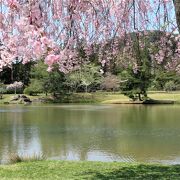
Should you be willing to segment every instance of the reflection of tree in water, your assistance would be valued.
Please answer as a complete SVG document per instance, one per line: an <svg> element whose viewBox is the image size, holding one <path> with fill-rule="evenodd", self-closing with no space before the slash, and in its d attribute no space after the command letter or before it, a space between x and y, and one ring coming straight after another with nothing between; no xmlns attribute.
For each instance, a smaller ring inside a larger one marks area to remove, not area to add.
<svg viewBox="0 0 180 180"><path fill-rule="evenodd" d="M2 131L0 132L1 139L0 146L2 150L8 142L8 152L16 151L18 149L23 148L28 150L35 140L39 139L39 147L35 147L38 151L42 150L43 153L49 157L61 157L75 159L85 160L89 158L89 154L96 156L98 152L104 153L112 156L112 160L120 160L118 157L124 160L134 160L130 158L140 161L144 161L150 158L155 158L159 159L168 158L173 148L173 152L176 156L179 154L180 143L178 140L180 136L179 131L180 123L178 119L178 110L175 108L170 109L171 113L167 112L165 106L130 106L113 106L112 108L98 109L86 109L76 107L76 109L59 107L29 107L30 111L23 113L17 113L16 117L13 113L1 114L2 119L7 119L0 122ZM172 121L168 120L171 115Z"/></svg>
<svg viewBox="0 0 180 180"><path fill-rule="evenodd" d="M6 110L5 111L0 113L1 120L0 123L0 159L7 159L10 154L16 153L20 153L25 154L26 152L24 151L25 147L29 147L29 146L31 143L33 137L32 136L32 131L33 127L29 128L28 123L29 122L24 121L26 114L21 112L21 107L15 108L17 107L2 107ZM17 113L16 111L17 109Z"/></svg>
<svg viewBox="0 0 180 180"><path fill-rule="evenodd" d="M42 148L47 154L51 153L51 157L54 154L58 155L67 156L67 152L71 152L72 150L78 154L79 154L79 159L84 160L87 158L87 153L94 149L100 149L101 144L105 144L103 139L106 138L107 134L108 124L112 124L109 121L105 122L98 121L98 119L103 119L99 116L102 114L98 112L82 111L70 111L66 110L60 112L58 118L50 118L55 114L57 114L57 109L52 109L48 111L48 115L42 114L47 117L50 117L46 119L52 119L44 123L48 123L40 130L40 137L42 144ZM115 144L116 140L114 137L110 143ZM45 147L48 145L50 148ZM43 119L45 118L40 118ZM47 142L48 139L48 144Z"/></svg>
<svg viewBox="0 0 180 180"><path fill-rule="evenodd" d="M44 127L40 132L43 152L45 152L51 156L55 155L58 156L67 156L67 152L74 152L79 153L79 159L83 160L87 159L88 153L92 151L99 151L115 155L121 156L123 155L128 157L133 156L140 160L151 157L160 157L160 150L162 154L162 158L169 155L170 149L173 148L175 153L179 154L179 147L177 143L177 138L174 139L175 133L171 135L168 135L169 121L165 120L166 123L161 130L162 124L152 118L152 114L154 114L155 118L159 118L164 117L164 109L150 109L153 107L133 106L121 107L116 107L103 111L81 111L59 110L57 113L57 109L49 109L48 116L44 114L44 120L45 116L49 119ZM174 124L169 133L172 133L177 124L177 117L173 116L174 120ZM160 112L159 117L156 117L159 110ZM56 118L51 118L55 115L56 113ZM47 148L49 144L51 148ZM167 148L167 141L169 146Z"/></svg>

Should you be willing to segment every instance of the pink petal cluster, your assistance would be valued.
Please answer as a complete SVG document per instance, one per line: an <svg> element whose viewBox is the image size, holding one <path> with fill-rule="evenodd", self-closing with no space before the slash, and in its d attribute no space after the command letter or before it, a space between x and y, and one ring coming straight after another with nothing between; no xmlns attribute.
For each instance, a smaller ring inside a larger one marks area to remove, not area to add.
<svg viewBox="0 0 180 180"><path fill-rule="evenodd" d="M66 73L78 67L81 63L89 61L92 54L98 54L98 61L102 63L102 66L109 66L111 61L114 62L117 58L122 65L127 66L136 64L137 58L134 57L133 38L128 36L128 34L135 33L142 37L147 37L149 30L158 30L167 32L168 36L172 34L176 31L176 23L172 24L173 20L171 14L166 22L165 17L172 12L173 4L171 0L162 0L158 1L144 0L90 0L32 0L28 1L22 0L1 0L0 9L0 71L6 66L11 66L15 59L26 63L30 61L36 61L43 58L45 62L49 66L48 70L52 70L55 64L59 66L59 70ZM180 52L179 38L174 42L170 39L168 43L166 43L167 38L161 39L157 51L150 50L151 56L156 60L159 65L168 59L168 64L179 65L179 50ZM140 49L145 49L147 44L143 41L139 42ZM173 43L175 43L175 50L171 52ZM120 39L124 44L120 44L117 39ZM82 48L83 50L85 55L82 55ZM171 33L168 29L173 29Z"/></svg>

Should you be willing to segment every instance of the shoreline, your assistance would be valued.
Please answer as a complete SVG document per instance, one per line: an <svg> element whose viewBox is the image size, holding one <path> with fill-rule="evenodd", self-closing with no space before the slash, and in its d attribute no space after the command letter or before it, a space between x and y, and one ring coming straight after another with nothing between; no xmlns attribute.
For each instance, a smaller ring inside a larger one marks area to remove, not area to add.
<svg viewBox="0 0 180 180"><path fill-rule="evenodd" d="M166 93L168 92L149 92L148 96L149 96L150 99L145 101L133 101L129 99L129 98L118 92L117 93L103 92L97 92L93 93L76 93L71 95L67 95L60 97L56 99L54 98L50 95L46 96L42 94L35 96L27 96L25 97L29 98L32 102L32 104L40 103L38 104L58 104L56 103L63 104L93 104L97 103L100 104L135 104L133 105L140 104L146 105L165 104L180 104L180 92ZM0 103L1 105L6 104L31 104L31 103L24 103L20 100L16 101L12 101L13 97L17 95L9 94L5 94L4 96L3 94L3 99L0 99Z"/></svg>

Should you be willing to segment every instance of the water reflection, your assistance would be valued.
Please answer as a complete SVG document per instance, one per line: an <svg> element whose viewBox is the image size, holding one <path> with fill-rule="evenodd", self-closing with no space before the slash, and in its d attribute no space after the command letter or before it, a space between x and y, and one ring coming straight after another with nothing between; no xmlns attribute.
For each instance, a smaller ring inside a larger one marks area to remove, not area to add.
<svg viewBox="0 0 180 180"><path fill-rule="evenodd" d="M119 161L126 162L145 162L180 163L180 123L178 115L180 106L162 106L114 105L110 106L102 105L59 105L55 106L0 106L0 159L4 161L7 159L10 153L16 153L30 155L37 153L43 153L50 159L77 160Z"/></svg>

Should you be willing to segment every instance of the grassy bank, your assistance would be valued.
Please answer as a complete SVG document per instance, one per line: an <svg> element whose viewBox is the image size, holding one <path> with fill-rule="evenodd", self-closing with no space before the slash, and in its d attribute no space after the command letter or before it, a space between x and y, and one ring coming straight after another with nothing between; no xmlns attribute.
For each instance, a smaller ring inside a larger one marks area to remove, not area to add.
<svg viewBox="0 0 180 180"><path fill-rule="evenodd" d="M120 93L116 92L117 93L105 92L97 92L95 93L76 93L72 95L68 95L54 99L49 95L47 96L41 94L37 96L28 96L31 100L35 100L42 99L46 102L49 103L104 103L111 104L126 103L130 102L128 97L127 97ZM167 100L174 101L178 103L180 103L180 92L169 92L171 93L163 92L149 92L148 95L150 98L155 100L162 101L162 105L163 103L163 101ZM13 95L3 95L3 99L0 100L0 104L5 104L3 103L9 102Z"/></svg>
<svg viewBox="0 0 180 180"><path fill-rule="evenodd" d="M74 179L78 180L83 179L105 180L116 179L174 179L179 179L180 175L180 165L171 166L153 165L128 164L119 163L115 162L113 163L91 162L81 162L49 161L41 161L37 162L28 162L20 163L12 165L0 165L0 179L58 179Z"/></svg>
<svg viewBox="0 0 180 180"><path fill-rule="evenodd" d="M104 101L113 100L118 99L128 101L128 98L125 96L119 93L100 92L99 92L95 93L76 93L71 95L67 95L63 97L60 97L55 99L50 96L51 95L46 96L42 94L35 96L27 96L33 101L39 99L43 99L48 103L100 103ZM3 99L0 99L0 104L3 104L8 102L15 103L17 102L12 102L10 101L14 95L10 94L5 94L4 96L3 94Z"/></svg>

